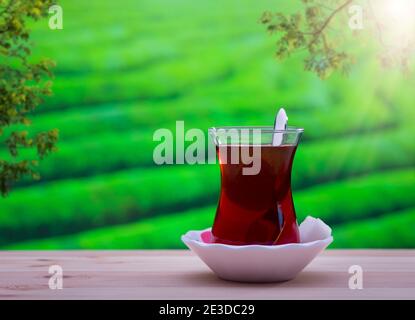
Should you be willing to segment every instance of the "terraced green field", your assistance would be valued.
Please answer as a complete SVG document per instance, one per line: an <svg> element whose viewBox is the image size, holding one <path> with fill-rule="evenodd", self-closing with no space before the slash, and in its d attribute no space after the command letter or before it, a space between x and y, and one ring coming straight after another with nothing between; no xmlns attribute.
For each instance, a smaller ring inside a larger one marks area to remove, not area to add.
<svg viewBox="0 0 415 320"><path fill-rule="evenodd" d="M46 20L33 26L34 60L45 55L57 61L54 95L38 109L29 132L58 127L60 131L59 152L41 162L42 181L21 180L9 197L0 201L0 247L13 249L138 248L181 248L180 235L190 229L209 227L213 222L219 189L219 165L172 165L160 167L153 163L153 132L160 128L174 128L176 120L184 120L186 129L226 125L272 125L276 109L282 105L286 107L290 124L306 128L296 155L292 179L297 213L300 221L309 215L321 218L332 226L335 239L332 247L415 247L415 196L414 89L415 77L380 68L374 56L364 53L348 78L336 74L325 82L303 70L301 53L281 63L273 58L273 40L257 21L263 10L292 9L296 2L286 1L283 9L279 0L229 0L225 1L155 0L85 1L61 0L64 11L64 30L49 31ZM8 157L4 149L0 149L0 158Z"/></svg>

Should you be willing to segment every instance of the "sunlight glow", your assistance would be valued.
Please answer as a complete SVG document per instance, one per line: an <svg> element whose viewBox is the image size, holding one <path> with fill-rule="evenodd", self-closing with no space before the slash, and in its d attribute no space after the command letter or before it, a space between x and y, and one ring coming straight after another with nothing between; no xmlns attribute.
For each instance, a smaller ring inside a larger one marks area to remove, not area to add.
<svg viewBox="0 0 415 320"><path fill-rule="evenodd" d="M378 22L381 27L382 31L387 33L388 40L392 42L392 44L397 44L405 46L415 39L415 0L382 0L374 2L375 7L374 9Z"/></svg>

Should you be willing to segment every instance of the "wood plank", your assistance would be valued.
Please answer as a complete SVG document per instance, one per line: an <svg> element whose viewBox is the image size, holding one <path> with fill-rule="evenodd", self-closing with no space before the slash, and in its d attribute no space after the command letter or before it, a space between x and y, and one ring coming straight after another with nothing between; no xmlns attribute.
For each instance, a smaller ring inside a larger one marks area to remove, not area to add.
<svg viewBox="0 0 415 320"><path fill-rule="evenodd" d="M327 250L318 257L294 280L281 283L257 284L248 284L225 281L217 278L194 254L187 250L139 250L135 251L0 251L0 299L321 299L415 299L415 250ZM348 288L349 275L348 270L350 266L356 264L364 268L363 290L352 290ZM50 290L48 284L50 276L48 272L49 266L56 264L63 267L63 290Z"/></svg>

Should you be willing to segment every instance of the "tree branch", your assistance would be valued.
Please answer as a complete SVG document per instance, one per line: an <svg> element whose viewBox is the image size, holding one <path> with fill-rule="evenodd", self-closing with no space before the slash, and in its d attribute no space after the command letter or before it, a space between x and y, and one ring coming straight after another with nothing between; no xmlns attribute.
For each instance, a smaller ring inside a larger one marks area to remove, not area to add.
<svg viewBox="0 0 415 320"><path fill-rule="evenodd" d="M313 40L309 43L309 46L313 45L318 39L318 38L323 31L324 31L331 21L336 14L341 11L347 6L352 3L353 0L347 0L347 1L334 10L327 18L319 29L314 32L311 33L311 35L315 35L314 36Z"/></svg>

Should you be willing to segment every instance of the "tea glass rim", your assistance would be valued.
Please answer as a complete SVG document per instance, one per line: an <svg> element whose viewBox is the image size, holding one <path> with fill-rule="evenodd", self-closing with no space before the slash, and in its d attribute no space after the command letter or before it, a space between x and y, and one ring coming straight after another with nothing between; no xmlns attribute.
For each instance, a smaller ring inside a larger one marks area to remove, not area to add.
<svg viewBox="0 0 415 320"><path fill-rule="evenodd" d="M213 133L214 133L222 129L223 130L239 130L237 131L246 130L251 130L249 131L257 130L261 130L260 133L292 133L290 134L296 133L300 133L304 132L304 128L297 127L293 126L288 126L284 129L275 129L271 126L222 126L218 127L212 127L208 129L208 132Z"/></svg>

